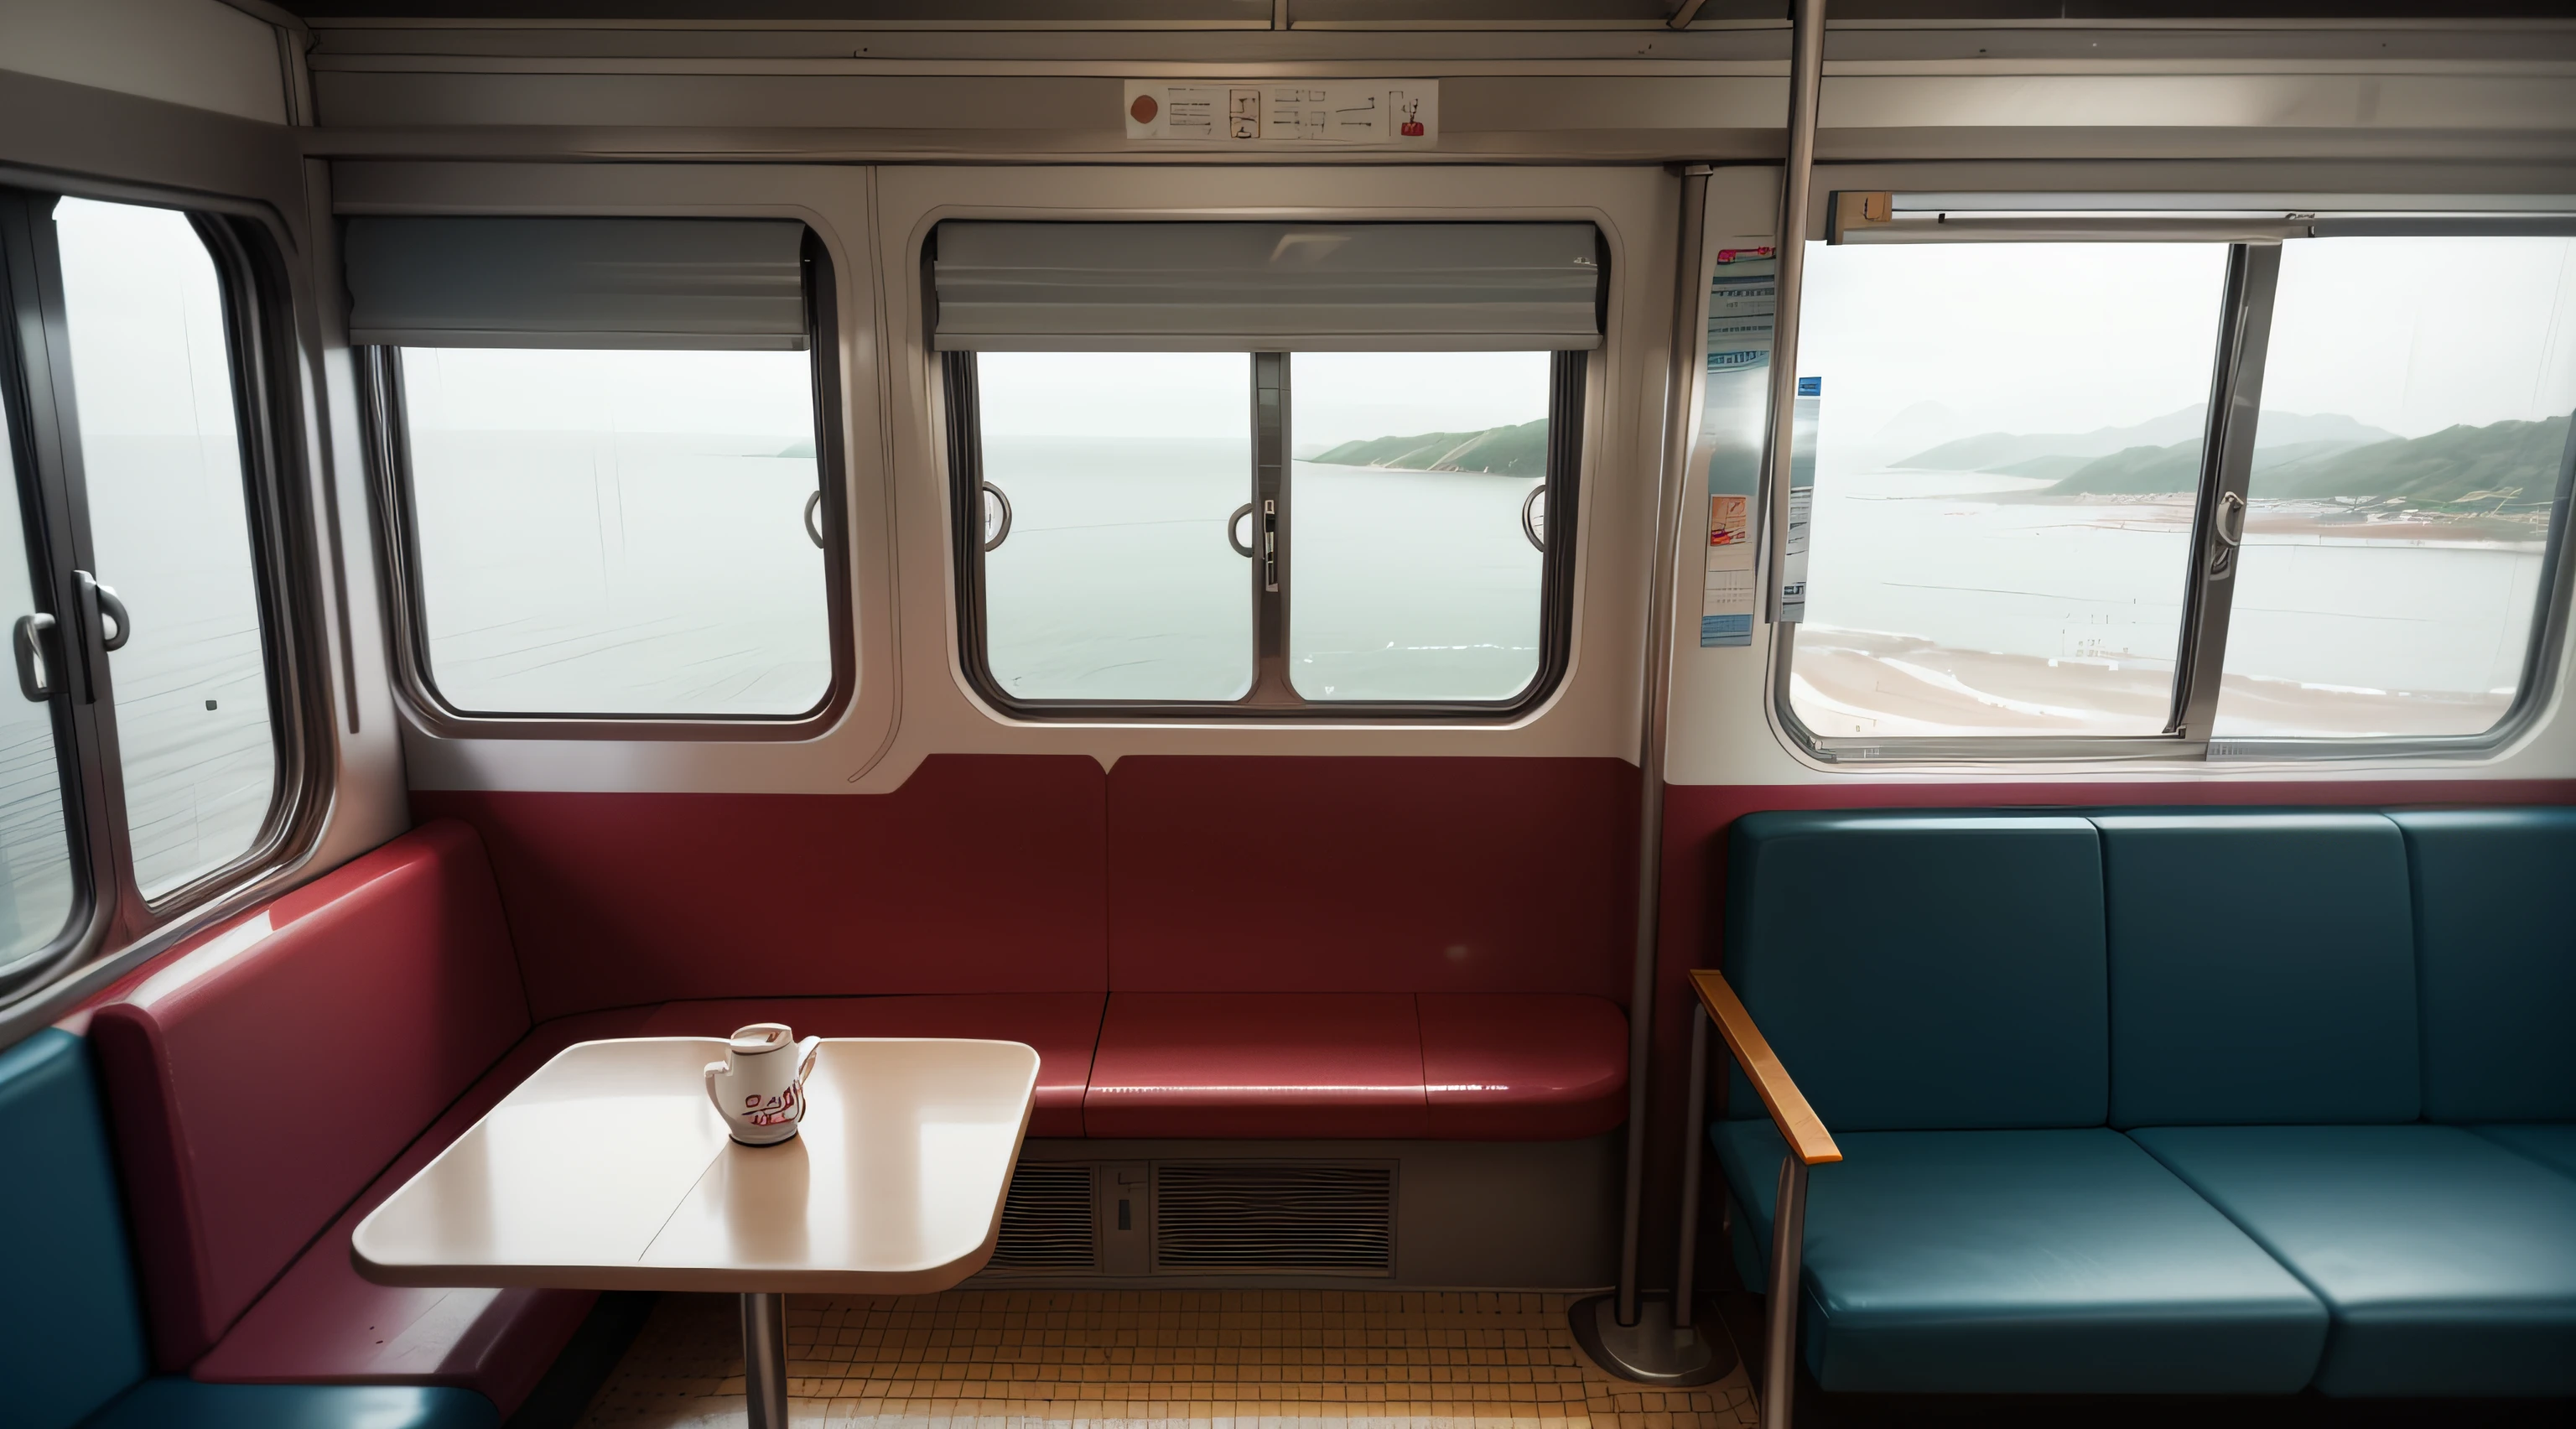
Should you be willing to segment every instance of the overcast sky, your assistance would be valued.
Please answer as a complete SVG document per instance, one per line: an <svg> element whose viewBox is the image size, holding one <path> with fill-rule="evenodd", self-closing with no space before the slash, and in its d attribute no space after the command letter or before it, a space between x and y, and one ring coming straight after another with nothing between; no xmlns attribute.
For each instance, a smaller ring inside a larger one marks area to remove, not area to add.
<svg viewBox="0 0 2576 1429"><path fill-rule="evenodd" d="M989 436L1113 437L1135 435L1244 438L1250 423L1250 358L1244 354L1173 354L983 353L978 358L983 430ZM1291 356L1292 447L1307 449L1353 440L1436 431L1470 431L1537 420L1547 415L1548 353L1302 353Z"/></svg>
<svg viewBox="0 0 2576 1429"><path fill-rule="evenodd" d="M561 430L618 432L682 432L754 436L787 444L814 439L810 353L789 351L630 351L450 348L410 348L402 356L407 415L414 430Z"/></svg>
<svg viewBox="0 0 2576 1429"><path fill-rule="evenodd" d="M1882 460L1978 431L2073 432L2133 424L2207 399L2227 255L2219 244L1990 244L1841 246L1811 245L1799 373L1823 378L1821 411L1828 464L1837 446ZM2576 407L2576 239L2341 239L2301 240L2286 244L2263 401L2268 410L2342 414L2411 437L2452 425L2555 416Z"/></svg>

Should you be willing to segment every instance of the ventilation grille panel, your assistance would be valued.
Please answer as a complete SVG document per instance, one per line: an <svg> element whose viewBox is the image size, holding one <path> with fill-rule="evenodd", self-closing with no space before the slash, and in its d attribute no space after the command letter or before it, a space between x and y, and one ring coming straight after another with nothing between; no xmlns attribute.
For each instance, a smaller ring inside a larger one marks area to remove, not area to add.
<svg viewBox="0 0 2576 1429"><path fill-rule="evenodd" d="M1157 1164L1154 1173L1154 1261L1156 1271L1251 1271L1391 1275L1395 1178L1393 1165L1355 1165L1211 1162Z"/></svg>
<svg viewBox="0 0 2576 1429"><path fill-rule="evenodd" d="M1097 1265L1092 1167L1086 1163L1022 1163L1015 1170L1005 1203L996 1250L987 1269L1092 1271Z"/></svg>

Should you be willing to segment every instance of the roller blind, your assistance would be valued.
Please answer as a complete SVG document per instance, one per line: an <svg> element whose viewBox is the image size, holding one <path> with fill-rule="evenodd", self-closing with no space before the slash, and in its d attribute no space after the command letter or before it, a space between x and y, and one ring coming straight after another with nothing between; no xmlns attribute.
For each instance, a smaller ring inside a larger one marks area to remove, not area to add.
<svg viewBox="0 0 2576 1429"><path fill-rule="evenodd" d="M1272 223L1046 223L949 221L935 232L936 348L943 350L1576 350L1600 345L1598 233L1590 223L1304 224Z"/></svg>
<svg viewBox="0 0 2576 1429"><path fill-rule="evenodd" d="M801 256L805 228L793 220L614 218L362 217L348 222L346 261L353 343L461 347L804 349L808 344Z"/></svg>

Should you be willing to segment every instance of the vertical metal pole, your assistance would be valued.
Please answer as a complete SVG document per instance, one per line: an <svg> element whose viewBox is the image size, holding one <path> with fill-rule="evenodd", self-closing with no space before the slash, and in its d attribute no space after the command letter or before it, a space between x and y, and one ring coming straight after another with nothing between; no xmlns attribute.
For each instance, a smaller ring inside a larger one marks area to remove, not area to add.
<svg viewBox="0 0 2576 1429"><path fill-rule="evenodd" d="M1768 1295L1765 1376L1761 1391L1761 1429L1788 1429L1797 1363L1796 1341L1799 1319L1804 1214L1809 1175L1808 1166L1794 1153L1783 1156L1777 1195Z"/></svg>
<svg viewBox="0 0 2576 1429"><path fill-rule="evenodd" d="M1682 1329L1692 1327L1698 1221L1705 1139L1706 1089L1710 1020L1704 1005L1695 1005L1692 1026L1675 1286L1674 1324Z"/></svg>
<svg viewBox="0 0 2576 1429"><path fill-rule="evenodd" d="M1825 0L1795 0L1787 157L1782 178L1782 202L1776 263L1775 306L1766 448L1768 489L1766 603L1767 619L1777 623L1781 614L1790 502L1799 323L1824 44Z"/></svg>
<svg viewBox="0 0 2576 1429"><path fill-rule="evenodd" d="M1646 669L1640 743L1641 784L1635 955L1628 1012L1629 1029L1628 1108L1621 1249L1615 1313L1618 1325L1638 1323L1638 1282L1647 1114L1656 985L1664 781L1664 750L1680 525L1693 433L1689 429L1702 335L1696 330L1705 301L1703 276L1707 167L1699 166L1683 175L1661 489L1651 559L1651 588L1644 620Z"/></svg>
<svg viewBox="0 0 2576 1429"><path fill-rule="evenodd" d="M773 1293L744 1293L739 1296L743 1338L748 1429L786 1429L789 1424L786 1362L785 1295Z"/></svg>

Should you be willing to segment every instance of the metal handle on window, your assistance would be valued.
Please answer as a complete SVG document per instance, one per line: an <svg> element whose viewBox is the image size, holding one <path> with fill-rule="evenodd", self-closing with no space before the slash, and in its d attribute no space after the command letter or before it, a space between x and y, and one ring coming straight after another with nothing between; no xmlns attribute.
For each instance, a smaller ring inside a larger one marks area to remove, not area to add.
<svg viewBox="0 0 2576 1429"><path fill-rule="evenodd" d="M80 595L84 614L89 617L91 628L97 632L100 648L108 653L123 649L130 639L133 626L127 609L111 587L97 580L91 572L75 570L74 574Z"/></svg>
<svg viewBox="0 0 2576 1429"><path fill-rule="evenodd" d="M1246 540L1238 539L1236 533L1238 528L1254 510L1254 503L1246 502L1230 514L1225 527L1226 537L1230 545L1240 555L1248 558L1255 555L1255 548Z"/></svg>
<svg viewBox="0 0 2576 1429"><path fill-rule="evenodd" d="M825 549L826 541L818 521L819 508L822 500L822 492L818 490L809 496L803 511L803 522L807 533L817 549Z"/></svg>
<svg viewBox="0 0 2576 1429"><path fill-rule="evenodd" d="M2247 503L2244 497L2233 491L2221 495L2214 534L2219 543L2229 548L2235 548L2241 545L2247 514Z"/></svg>
<svg viewBox="0 0 2576 1429"><path fill-rule="evenodd" d="M988 553L998 548L1008 537L1012 529L1013 513L1011 504L1006 494L991 482L982 484L982 492L999 506L999 524L983 542L982 549Z"/></svg>
<svg viewBox="0 0 2576 1429"><path fill-rule="evenodd" d="M1543 553L1546 548L1544 532L1544 513L1536 508L1546 495L1547 486L1543 483L1532 488L1525 498L1520 511L1520 523L1523 534L1533 547Z"/></svg>
<svg viewBox="0 0 2576 1429"><path fill-rule="evenodd" d="M21 616L15 624L12 646L21 691L29 702L43 703L59 692L51 677L50 654L45 642L57 626L54 617L43 612Z"/></svg>

